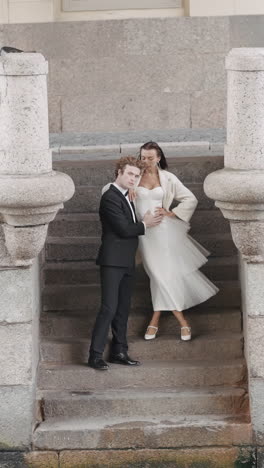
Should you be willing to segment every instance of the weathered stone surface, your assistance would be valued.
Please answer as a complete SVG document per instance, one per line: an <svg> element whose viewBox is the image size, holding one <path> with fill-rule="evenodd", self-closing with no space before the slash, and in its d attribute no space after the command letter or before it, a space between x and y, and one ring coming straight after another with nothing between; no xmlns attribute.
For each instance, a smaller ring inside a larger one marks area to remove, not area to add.
<svg viewBox="0 0 264 468"><path fill-rule="evenodd" d="M3 468L25 468L25 464L23 452L13 452L15 453L9 452L0 452L0 467Z"/></svg>
<svg viewBox="0 0 264 468"><path fill-rule="evenodd" d="M42 316L40 325L42 337L61 338L69 337L76 338L87 338L91 336L92 331L95 319L95 314L89 314L85 311L76 310L74 311L67 311L46 312ZM213 331L224 331L241 332L241 313L239 309L201 309L198 315L196 308L194 311L190 310L187 315L192 327L193 334L210 333ZM142 338L151 316L151 308L147 312L145 308L139 311L132 311L128 321L128 336L140 335ZM159 327L161 336L167 334L174 334L178 337L180 333L179 324L171 313L162 313Z"/></svg>
<svg viewBox="0 0 264 468"><path fill-rule="evenodd" d="M218 127L222 127L225 125L226 117L226 89L224 88L217 90L201 90L196 92L192 95L191 102L191 114L192 126L199 128L204 127L208 128L209 126Z"/></svg>
<svg viewBox="0 0 264 468"><path fill-rule="evenodd" d="M247 47L249 48L262 47L263 45L263 15L243 15L239 16L232 16L229 18L230 30L230 40L233 48Z"/></svg>
<svg viewBox="0 0 264 468"><path fill-rule="evenodd" d="M56 452L52 451L34 452L35 451L24 454L24 460L27 468L58 468L59 466L59 456Z"/></svg>
<svg viewBox="0 0 264 468"><path fill-rule="evenodd" d="M136 129L145 128L145 129L174 127L190 127L190 98L188 94L176 93L170 93L156 94L153 92L138 94L132 92L128 94L119 94L117 90L109 94L103 94L100 104L96 95L91 94L87 94L80 96L65 96L62 100L62 110L63 132L76 131L86 131L88 127L92 131L105 131L111 129L111 131L124 131L130 128ZM144 112L147 107L152 119Z"/></svg>
<svg viewBox="0 0 264 468"><path fill-rule="evenodd" d="M218 52L222 52L226 53L229 49L229 27L228 18L185 18L175 19L169 18L164 21L163 19L147 19L135 21L127 20L124 21L124 34L125 38L122 52L131 56L144 54L145 55L149 54L154 56L167 54L171 55L175 55L175 51L179 52L189 50L201 53Z"/></svg>
<svg viewBox="0 0 264 468"><path fill-rule="evenodd" d="M27 322L31 320L33 311L32 296L31 286L32 284L32 269L15 269L11 270L4 270L0 271L0 288L1 292L0 299L0 322L14 323L23 322Z"/></svg>
<svg viewBox="0 0 264 468"><path fill-rule="evenodd" d="M7 386L5 387L0 387L0 412L1 416L0 421L0 465L2 468L1 461L1 450L14 450L19 447L24 448L29 447L31 440L31 436L33 421L33 412L34 398L35 396L32 387L20 386ZM3 369L1 364L1 374ZM11 365L10 361L7 365Z"/></svg>
<svg viewBox="0 0 264 468"><path fill-rule="evenodd" d="M257 450L257 462L259 467L262 468L264 467L264 448L262 447L258 447Z"/></svg>
<svg viewBox="0 0 264 468"><path fill-rule="evenodd" d="M256 441L260 445L264 445L264 423L263 419L264 405L264 383L262 378L255 378L251 377L249 382L250 386L250 409L251 413L252 425Z"/></svg>
<svg viewBox="0 0 264 468"><path fill-rule="evenodd" d="M119 389L131 387L136 388L149 388L149 382L151 381L152 388L168 388L185 386L199 387L221 385L234 385L244 380L246 372L245 364L241 359L218 362L210 361L179 361L175 362L171 361L146 361L143 365L133 369L125 366L111 365L111 371L99 374L95 370L87 367L87 365L65 365L61 366L47 363L41 365L39 376L39 389L59 389L75 391L89 391L109 389Z"/></svg>
<svg viewBox="0 0 264 468"><path fill-rule="evenodd" d="M258 317L248 317L247 324L248 330L247 330L249 361L248 359L249 369L249 375L253 377L257 377L264 378L264 364L262 359L260 359L260 356L263 356L264 350L263 336L264 332L264 317Z"/></svg>
<svg viewBox="0 0 264 468"><path fill-rule="evenodd" d="M62 130L62 125L61 106L61 96L56 96L52 95L49 91L49 86L48 88L48 97L49 119L49 131L54 133L61 132Z"/></svg>
<svg viewBox="0 0 264 468"><path fill-rule="evenodd" d="M32 335L32 329L31 324L9 324L9 325L0 325L0 341L1 345L0 364L1 369L0 380L0 385L23 385L30 384L32 380L32 341L34 338Z"/></svg>
<svg viewBox="0 0 264 468"><path fill-rule="evenodd" d="M47 264L44 269L45 284L92 284L99 282L99 267L95 265L93 261L89 262L52 262ZM208 258L208 262L202 267L202 272L206 274L210 279L219 281L228 280L238 280L238 266L236 257ZM143 269L143 264L137 266L136 277L137 281L146 281L146 275Z"/></svg>
<svg viewBox="0 0 264 468"><path fill-rule="evenodd" d="M113 180L115 167L115 161L101 161L86 162L88 161L57 161L53 164L55 169L66 173L74 180L75 185L93 187L96 185L101 187ZM223 167L224 161L222 156L216 157L178 157L169 160L169 170L177 175L185 184L194 183L202 183L208 174Z"/></svg>
<svg viewBox="0 0 264 468"><path fill-rule="evenodd" d="M264 264L250 264L250 263L245 266L246 272L246 276L245 278L247 290L246 304L247 310L247 314L252 317L259 316L264 316L264 310L263 306L264 302L264 291L262 286L264 277Z"/></svg>
<svg viewBox="0 0 264 468"><path fill-rule="evenodd" d="M182 468L194 466L205 466L209 468L232 468L242 461L245 468L254 468L255 464L255 451L250 449L233 447L229 448L204 448L203 449L195 448L173 450L161 449L128 450L116 452L111 450L101 451L63 451L60 455L60 464L61 468L73 468L73 466L81 466L84 468L109 468L109 459L111 459L111 466L114 468L155 468L161 467L174 468ZM261 455L261 448L258 451L258 460Z"/></svg>
<svg viewBox="0 0 264 468"><path fill-rule="evenodd" d="M147 343L140 337L130 337L129 344L130 353L136 358L143 361L154 360L165 360L170 359L176 361L184 359L188 360L193 359L201 359L218 360L221 355L221 359L233 359L242 357L243 340L241 334L238 334L225 332L211 335L201 335L192 340L192 346L187 348L177 336L177 338L172 334L168 336L164 336L160 335L158 340ZM52 339L42 340L40 351L42 360L46 362L59 362L63 363L86 362L90 346L90 340L73 340L65 337L65 339ZM105 350L107 356L110 351L109 346L108 345Z"/></svg>
<svg viewBox="0 0 264 468"><path fill-rule="evenodd" d="M27 452L29 453L21 452L0 452L0 467L3 468L58 468L59 464L58 458L58 454L54 452Z"/></svg>
<svg viewBox="0 0 264 468"><path fill-rule="evenodd" d="M226 130L223 128L210 128L206 129L188 128L180 129L177 128L173 129L160 129L140 130L138 131L132 130L124 132L106 132L102 133L94 132L87 132L83 133L74 132L50 134L50 147L69 146L82 146L84 147L92 145L131 144L139 145L139 142L145 142L149 140L163 142L200 142L209 141L211 144L220 143L224 144L226 140Z"/></svg>
<svg viewBox="0 0 264 468"><path fill-rule="evenodd" d="M43 411L46 419L56 417L64 418L87 417L85 418L103 417L107 414L109 419L115 418L118 413L128 418L133 417L148 418L152 413L153 406L155 409L155 417L164 418L170 416L176 417L190 414L195 415L220 414L222 415L235 414L239 413L241 407L246 408L247 402L247 396L245 390L229 387L219 388L186 389L160 390L143 389L137 390L132 389L112 391L108 390L101 392L82 392L80 393L43 391L40 396L43 400Z"/></svg>
<svg viewBox="0 0 264 468"><path fill-rule="evenodd" d="M44 310L77 310L83 309L90 312L100 305L100 289L99 284L91 284L87 285L52 285L45 288L43 295L43 304ZM241 302L239 286L237 282L228 282L227 284L221 282L216 284L219 288L219 292L205 303L207 307L239 307ZM139 307L151 310L151 300L149 291L146 283L138 283L135 290L135 294L133 295L131 304L134 309ZM197 310L203 308L204 304L197 306Z"/></svg>
<svg viewBox="0 0 264 468"><path fill-rule="evenodd" d="M202 419L198 416L165 417L165 419L161 418L111 418L111 422L101 418L92 419L88 421L84 418L55 418L44 422L36 431L34 435L34 444L36 448L43 448L48 446L54 449L73 449L102 448L106 449L113 448L159 448L175 447L183 448L189 445L196 447L243 445L249 445L252 441L250 423L244 418L213 416L206 415ZM95 430L95 423L98 429Z"/></svg>

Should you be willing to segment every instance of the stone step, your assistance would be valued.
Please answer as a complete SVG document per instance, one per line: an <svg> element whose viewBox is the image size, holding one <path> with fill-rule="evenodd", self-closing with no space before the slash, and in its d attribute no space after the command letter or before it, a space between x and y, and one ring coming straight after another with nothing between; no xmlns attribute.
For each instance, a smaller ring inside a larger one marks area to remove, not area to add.
<svg viewBox="0 0 264 468"><path fill-rule="evenodd" d="M99 309L100 301L100 288L99 284L90 285L52 285L46 286L43 292L43 310L75 310L84 309L89 313ZM208 307L229 307L227 308L239 307L241 300L239 283L235 281L233 282L227 281L229 282L216 282L216 284L220 290L217 294L204 303L197 306L197 309L205 306ZM146 284L140 284L138 283L135 288L135 292L132 297L131 309L142 307L151 309L151 302L150 293L146 291Z"/></svg>
<svg viewBox="0 0 264 468"><path fill-rule="evenodd" d="M97 310L94 310L94 314L88 314L86 310L80 310L70 311L62 311L42 312L40 319L40 329L42 337L51 338L71 338L75 339L82 338L89 338L91 334L93 327ZM193 334L210 333L213 331L228 331L237 333L241 331L241 311L238 309L229 309L223 310L214 308L208 309L204 308L198 311L190 309L186 315L190 321ZM151 310L144 309L136 311L132 311L128 320L128 337L135 335L143 337L151 316ZM173 334L179 336L180 332L180 327L177 321L171 312L163 312L161 316L159 327L159 335Z"/></svg>
<svg viewBox="0 0 264 468"><path fill-rule="evenodd" d="M140 337L131 336L129 340L129 352L135 358L143 362L147 360L196 360L208 359L212 360L241 358L243 354L243 336L239 333L234 333L227 332L223 333L213 333L209 335L203 335L193 336L191 343L182 341L179 336L176 337L172 335L158 336L156 340L147 341ZM42 361L50 362L71 363L85 363L89 352L90 340L84 339L68 339L70 338L59 339L55 338L43 339L40 345L40 354ZM110 348L110 342L106 348L106 355L109 355Z"/></svg>
<svg viewBox="0 0 264 468"><path fill-rule="evenodd" d="M44 267L43 271L45 284L84 284L99 283L99 267L92 261L82 262L47 262ZM237 257L211 257L205 265L201 269L202 272L212 280L238 280L238 266ZM146 281L146 274L141 263L137 268L136 275L138 281Z"/></svg>
<svg viewBox="0 0 264 468"><path fill-rule="evenodd" d="M62 238L54 237L48 237L46 244L46 261L55 261L59 262L64 261L87 261L96 259L100 243L100 237L90 237L66 237ZM216 257L223 256L232 256L237 254L236 248L229 233L219 235L217 234L195 235L194 238L210 251L212 256Z"/></svg>
<svg viewBox="0 0 264 468"><path fill-rule="evenodd" d="M246 446L210 446L203 447L167 448L141 449L137 450L131 449L123 449L122 451L113 449L71 450L64 450L59 453L59 468L85 467L100 468L109 468L109 459L112 467L127 468L166 468L191 468L206 468L232 468L241 466L241 458L243 467L253 468L256 457L256 450L248 445L251 439L249 435L250 427L250 423L235 426L237 430L242 430L244 435ZM48 451L36 450L36 451L25 453L23 456L26 462L39 461L41 466L47 466L57 468L57 462L58 456L55 451ZM14 460L13 466L21 460L20 452L14 453L7 452L2 454L1 460L5 461ZM258 458L263 457L263 452L261 448L258 449Z"/></svg>
<svg viewBox="0 0 264 468"><path fill-rule="evenodd" d="M54 221L50 223L48 232L49 236L58 237L66 237L97 236L101 235L101 225L98 213L91 213L87 214L83 213L72 213L70 214L59 214ZM190 235L201 234L215 234L230 233L229 221L225 219L220 211L216 210L204 210L200 211L196 211L191 220L191 228Z"/></svg>
<svg viewBox="0 0 264 468"><path fill-rule="evenodd" d="M116 160L97 160L87 161L83 160L71 161L63 160L65 161L55 161L53 165L54 169L68 174L73 180L76 186L84 185L89 186L99 185L102 186L113 180ZM184 183L202 183L208 174L217 170L223 168L224 162L223 156L195 156L193 157L177 157L169 159L169 171L175 173L180 180Z"/></svg>
<svg viewBox="0 0 264 468"><path fill-rule="evenodd" d="M37 399L42 402L42 407L44 419L59 417L85 417L90 418L107 416L109 418L114 418L118 415L125 417L130 417L134 416L143 417L148 417L153 414L155 417L163 417L165 414L173 417L191 415L222 414L239 414L247 410L248 402L248 398L246 390L242 388L229 387L194 389L187 388L165 389L158 389L154 390L151 388L140 390L128 389L115 391L107 390L99 392L63 392L45 391L39 392Z"/></svg>
<svg viewBox="0 0 264 468"><path fill-rule="evenodd" d="M74 195L69 201L64 204L64 212L69 213L90 213L94 212L98 213L101 194L102 184L93 186L82 185L76 186ZM215 209L214 201L208 198L205 194L203 190L203 183L187 183L186 185L194 194L198 200L198 210L204 210Z"/></svg>
<svg viewBox="0 0 264 468"><path fill-rule="evenodd" d="M85 365L73 364L61 364L41 363L39 369L38 388L47 390L49 389L77 391L96 391L108 389L148 388L151 382L151 388L195 387L214 386L228 386L237 385L246 380L246 366L243 359L227 360L218 361L210 360L194 361L189 360L177 361L147 361L141 366L134 367L111 364L111 368L107 371L101 372L92 369Z"/></svg>
<svg viewBox="0 0 264 468"><path fill-rule="evenodd" d="M81 417L77 418L51 418L41 424L36 430L33 437L33 447L39 449L59 450L68 449L121 449L130 448L134 449L172 447L177 448L194 446L198 447L244 445L249 445L252 441L251 426L246 416L229 416L216 415L168 417L165 413L162 417L136 418L121 418L117 417L109 419L104 416L100 418Z"/></svg>

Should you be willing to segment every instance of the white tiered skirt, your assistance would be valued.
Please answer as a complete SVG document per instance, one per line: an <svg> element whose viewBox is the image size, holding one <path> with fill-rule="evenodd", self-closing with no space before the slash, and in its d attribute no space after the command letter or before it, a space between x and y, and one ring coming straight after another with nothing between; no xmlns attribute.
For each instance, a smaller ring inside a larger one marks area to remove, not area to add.
<svg viewBox="0 0 264 468"><path fill-rule="evenodd" d="M139 248L145 270L150 279L150 285L153 308L154 311L171 310L181 311L187 309L205 301L214 295L218 292L218 288L211 282L198 270L206 263L209 252L205 249L188 234L189 225L186 223L176 218L165 217L160 225L147 229L145 235L139 237Z"/></svg>

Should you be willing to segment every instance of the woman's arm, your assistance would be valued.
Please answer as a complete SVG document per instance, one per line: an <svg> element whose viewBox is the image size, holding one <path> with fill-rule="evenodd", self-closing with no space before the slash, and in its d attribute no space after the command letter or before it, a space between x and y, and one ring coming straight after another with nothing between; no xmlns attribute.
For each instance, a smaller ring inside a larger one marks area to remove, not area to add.
<svg viewBox="0 0 264 468"><path fill-rule="evenodd" d="M196 208L198 201L192 192L186 187L182 183L177 177L173 175L172 180L171 178L172 184L173 198L179 202L178 206L171 210L176 216L186 222L189 222Z"/></svg>
<svg viewBox="0 0 264 468"><path fill-rule="evenodd" d="M101 194L103 195L110 187L111 183L109 183L105 185L102 189Z"/></svg>

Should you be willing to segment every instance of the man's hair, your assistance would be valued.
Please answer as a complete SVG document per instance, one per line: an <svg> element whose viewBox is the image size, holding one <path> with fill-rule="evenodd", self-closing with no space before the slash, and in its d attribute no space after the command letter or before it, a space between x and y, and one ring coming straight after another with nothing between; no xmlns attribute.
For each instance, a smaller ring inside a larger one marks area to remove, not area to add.
<svg viewBox="0 0 264 468"><path fill-rule="evenodd" d="M140 173L142 173L145 168L145 163L135 157L131 156L127 156L119 159L116 164L115 173L115 177L119 176L118 175L118 171L120 170L122 174L123 173L127 165L139 168L140 169Z"/></svg>

